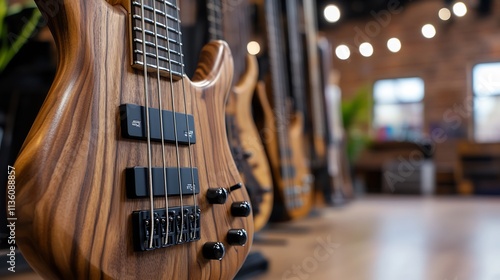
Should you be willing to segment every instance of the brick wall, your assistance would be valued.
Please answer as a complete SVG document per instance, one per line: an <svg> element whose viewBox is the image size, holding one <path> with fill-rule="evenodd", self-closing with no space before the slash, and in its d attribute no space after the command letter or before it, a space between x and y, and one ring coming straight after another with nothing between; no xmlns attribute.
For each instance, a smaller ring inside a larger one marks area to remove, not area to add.
<svg viewBox="0 0 500 280"><path fill-rule="evenodd" d="M473 65L480 62L500 61L500 1L493 1L493 11L490 16L482 17L478 16L475 10L470 6L467 15L461 18L454 17L445 23L438 18L438 12L445 1L415 1L403 9L399 6L397 1L392 1L392 5L386 10L362 19L358 19L340 23L336 26L325 31L334 48L340 44L347 44L351 50L351 57L344 61L333 58L333 67L341 72L340 86L343 92L343 98L350 98L361 85L372 85L377 79L417 76L425 81L424 115L424 134L436 133L438 137L435 160L440 168L453 168L456 160L456 142L472 135L471 115L466 113L471 107L471 82L470 78ZM374 46L374 55L369 58L362 57L357 48L365 39ZM401 40L402 48L399 53L390 53L385 44L390 37L396 37ZM432 39L423 38L420 28L427 23L431 23L436 27L437 35Z"/></svg>

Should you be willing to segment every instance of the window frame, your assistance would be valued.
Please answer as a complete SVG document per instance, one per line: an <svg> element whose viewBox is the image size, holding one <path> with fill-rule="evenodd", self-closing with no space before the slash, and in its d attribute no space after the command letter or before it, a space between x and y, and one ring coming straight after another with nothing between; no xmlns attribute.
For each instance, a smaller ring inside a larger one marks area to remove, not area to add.
<svg viewBox="0 0 500 280"><path fill-rule="evenodd" d="M488 64L498 64L500 67L500 61L494 60L496 61L483 61L475 63L470 67L469 75L470 79L470 85L469 89L471 92L470 96L472 97L472 113L470 118L471 122L470 131L470 139L477 143L496 143L500 142L500 138L495 141L486 140L488 141L479 141L476 137L476 132L477 128L476 121L476 113L475 109L476 105L476 98L500 98L500 91L491 95L477 95L475 91L475 87L474 72L477 66Z"/></svg>
<svg viewBox="0 0 500 280"><path fill-rule="evenodd" d="M393 141L412 141L420 139L399 139L395 138L389 139L378 139L377 135L378 133L375 126L375 107L382 104L393 105L421 104L422 108L422 117L421 132L420 130L421 136L420 140L424 135L425 119L425 107L426 89L426 85L425 81L423 77L418 75L409 76L409 75L407 76L389 77L376 79L372 84L372 92L371 96L372 100L372 115L371 113L372 119L371 130L375 137L376 141L388 142ZM422 82L423 86L423 95L420 101L403 101L383 103L377 102L375 95L375 84L380 81L389 80L393 80L412 79L417 78Z"/></svg>

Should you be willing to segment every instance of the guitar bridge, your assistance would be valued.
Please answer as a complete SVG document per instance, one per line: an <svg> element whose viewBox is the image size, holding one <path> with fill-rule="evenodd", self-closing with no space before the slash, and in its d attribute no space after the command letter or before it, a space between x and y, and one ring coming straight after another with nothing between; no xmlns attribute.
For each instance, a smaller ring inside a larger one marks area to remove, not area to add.
<svg viewBox="0 0 500 280"><path fill-rule="evenodd" d="M195 241L200 239L200 216L201 212L200 207L188 206L181 207L176 207L168 208L168 215L166 209L158 209L154 210L154 217L151 218L151 214L149 210L135 211L132 214L133 240L135 251L147 251ZM149 246L151 234L153 237L153 245ZM151 232L151 223L153 223L153 232Z"/></svg>

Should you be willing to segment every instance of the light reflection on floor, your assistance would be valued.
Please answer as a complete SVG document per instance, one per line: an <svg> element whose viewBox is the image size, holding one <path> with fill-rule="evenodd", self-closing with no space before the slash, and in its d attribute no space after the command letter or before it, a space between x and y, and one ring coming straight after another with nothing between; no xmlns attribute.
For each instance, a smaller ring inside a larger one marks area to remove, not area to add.
<svg viewBox="0 0 500 280"><path fill-rule="evenodd" d="M353 203L344 209L323 209L320 216L271 228L259 235L262 240L273 240L280 239L288 241L286 246L259 244L253 247L269 257L272 266L268 273L252 279L301 279L396 280L500 280L500 199L478 198L430 198L408 197L369 197ZM315 240L329 236L340 245L327 261L312 263L310 257L314 256ZM297 232L296 227L305 229Z"/></svg>

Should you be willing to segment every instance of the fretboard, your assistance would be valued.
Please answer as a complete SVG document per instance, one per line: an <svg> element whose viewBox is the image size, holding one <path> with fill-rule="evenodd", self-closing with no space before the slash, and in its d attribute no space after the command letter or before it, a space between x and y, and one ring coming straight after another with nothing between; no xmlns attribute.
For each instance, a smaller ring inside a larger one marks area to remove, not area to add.
<svg viewBox="0 0 500 280"><path fill-rule="evenodd" d="M291 89L294 100L295 109L307 116L306 107L307 101L305 97L304 64L302 40L299 28L298 0L286 0L286 11L287 12L286 19L288 34L289 57L291 80L290 78L291 85Z"/></svg>
<svg viewBox="0 0 500 280"><path fill-rule="evenodd" d="M209 29L208 31L210 40L221 40L224 38L223 33L223 28L222 23L223 21L222 4L221 0L207 0L207 18L209 25Z"/></svg>
<svg viewBox="0 0 500 280"><path fill-rule="evenodd" d="M266 18L267 38L269 47L270 69L272 80L273 104L275 114L277 131L279 143L280 157L287 157L288 141L287 135L288 127L288 116L286 104L287 95L289 90L288 85L288 75L286 74L288 67L285 55L286 49L285 41L283 31L283 27L281 23L281 10L280 1L270 0L265 0L265 10Z"/></svg>
<svg viewBox="0 0 500 280"><path fill-rule="evenodd" d="M134 67L143 69L145 63L149 71L155 71L159 68L161 75L167 75L171 73L175 76L181 77L184 72L180 24L178 8L175 1L169 0L132 0L131 4L132 56L132 63Z"/></svg>

